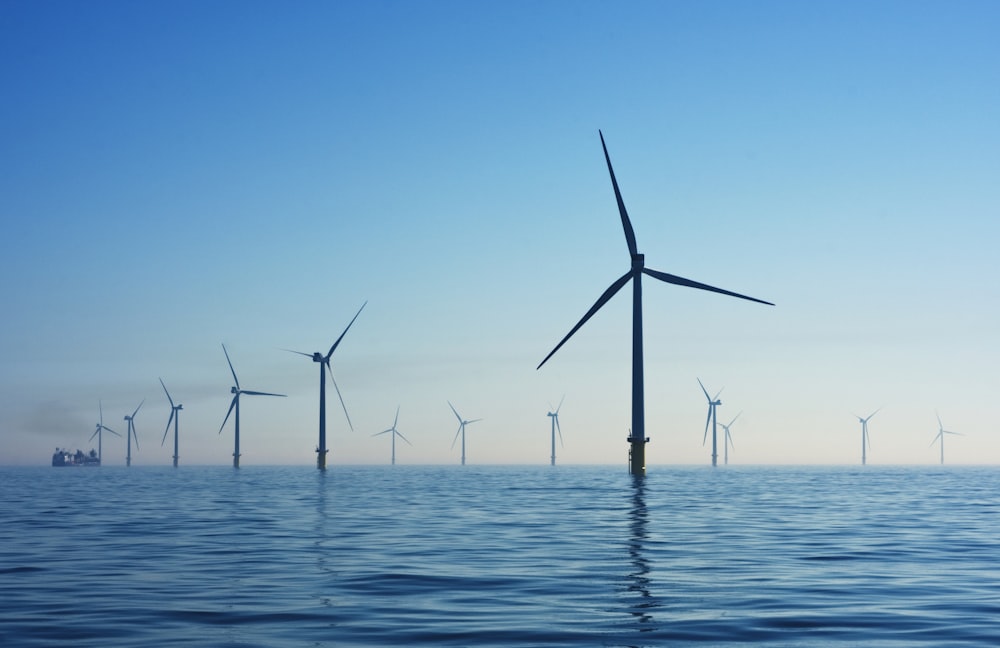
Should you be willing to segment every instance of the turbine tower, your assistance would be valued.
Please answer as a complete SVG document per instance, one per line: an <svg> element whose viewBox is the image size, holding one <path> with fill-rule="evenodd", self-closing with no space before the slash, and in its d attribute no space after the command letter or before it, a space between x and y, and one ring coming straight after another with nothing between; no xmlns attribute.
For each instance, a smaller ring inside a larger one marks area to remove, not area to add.
<svg viewBox="0 0 1000 648"><path fill-rule="evenodd" d="M645 434L644 419L643 355L642 338L642 304L641 281L643 273L664 282L718 293L768 305L772 303L645 267L644 255L638 252L635 235L618 186L603 137L599 130L603 150L612 183L631 260L631 268L607 289L581 319L538 366L539 369L567 340L630 280L633 285L632 364L632 424L628 440L630 444L629 462L631 474L640 475L645 474L645 444L648 440Z"/></svg>
<svg viewBox="0 0 1000 648"><path fill-rule="evenodd" d="M556 448L555 444L556 432L558 431L560 443L562 445L561 429L558 420L558 414L565 396L563 396L554 411L551 410L551 402L550 405L550 410L546 415L551 418L552 427L551 438L551 465L554 466L556 457Z"/></svg>
<svg viewBox="0 0 1000 648"><path fill-rule="evenodd" d="M162 447L169 431L171 422L174 424L174 443L173 466L177 468L179 455L178 448L178 437L179 411L183 409L183 404L174 404L166 387L161 378L159 379L165 392L171 407L171 413L166 426L164 435L161 441L161 447Z"/></svg>
<svg viewBox="0 0 1000 648"><path fill-rule="evenodd" d="M240 450L239 423L239 400L241 395L256 396L256 395L284 397L286 395L246 390L241 389L236 375L224 344L222 344L223 349L230 369L234 379L235 384L231 389L231 393L234 394L231 404L223 423L220 427L220 434L235 407L234 427L235 433L235 440L233 458L233 464L234 468L239 468Z"/></svg>
<svg viewBox="0 0 1000 648"><path fill-rule="evenodd" d="M332 355L349 329L365 306L367 302L365 302L325 355L320 352L308 353L286 349L285 350L310 358L320 365L319 440L316 451L317 455L317 467L321 470L326 470L326 456L328 452L326 445L326 433L325 374L329 373L351 430L353 429L347 410L332 372L330 362Z"/></svg>
<svg viewBox="0 0 1000 648"><path fill-rule="evenodd" d="M107 431L120 437L122 436L106 426L103 425L103 411L101 402L99 400L99 407L100 419L96 426L95 432L92 435L89 440L90 442L97 435L99 443L98 454L98 462L100 466L102 459L102 431Z"/></svg>
<svg viewBox="0 0 1000 648"><path fill-rule="evenodd" d="M722 404L718 398L722 390L717 393L714 398L710 397L699 377L698 382L708 402L708 411L703 439L703 447L706 441L709 423L711 423L713 435L712 458L712 467L717 466L717 436L716 413L716 408Z"/></svg>
<svg viewBox="0 0 1000 648"><path fill-rule="evenodd" d="M462 452L461 459L461 465L465 465L466 461L465 444L465 426L484 419L463 420L462 418L452 404L448 401L449 406L452 410L460 424L458 430L451 446L453 448L460 433L462 440L461 448Z"/></svg>
<svg viewBox="0 0 1000 648"><path fill-rule="evenodd" d="M396 462L395 457L395 439L397 435L408 444L412 446L412 445L397 429L399 410L399 406L397 406L397 412L392 427L381 432L374 433L372 436L379 436L387 433L391 433L392 441L392 447L391 464L395 465Z"/></svg>
<svg viewBox="0 0 1000 648"><path fill-rule="evenodd" d="M936 442L940 442L940 464L944 465L944 439L946 434L957 435L962 435L962 433L944 430L939 414L936 411L936 415L939 423L939 431L930 445L932 446Z"/></svg>
<svg viewBox="0 0 1000 648"><path fill-rule="evenodd" d="M855 414L854 415L862 425L862 465L866 465L866 445L868 450L870 447L870 439L868 431L868 421L882 408L879 408L873 412L867 417L863 418Z"/></svg>
<svg viewBox="0 0 1000 648"><path fill-rule="evenodd" d="M134 437L137 451L139 447L138 441L134 424L134 418L144 402L144 399L131 415L126 415L124 418L128 425L128 430L126 434L127 442L127 448L126 465L131 466L131 441Z"/></svg>
<svg viewBox="0 0 1000 648"><path fill-rule="evenodd" d="M728 465L728 449L733 445L730 431L730 427L734 424L735 420L738 419L742 412L740 412L731 420L729 424L724 424L720 423L724 430L724 461L725 465Z"/></svg>

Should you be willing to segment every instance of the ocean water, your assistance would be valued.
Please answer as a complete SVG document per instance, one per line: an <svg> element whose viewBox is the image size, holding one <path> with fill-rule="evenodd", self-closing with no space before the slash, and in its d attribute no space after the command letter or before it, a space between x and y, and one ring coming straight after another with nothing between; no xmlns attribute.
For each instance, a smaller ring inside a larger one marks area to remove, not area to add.
<svg viewBox="0 0 1000 648"><path fill-rule="evenodd" d="M0 646L545 646L998 646L1000 636L1000 470L991 468L841 467L651 467L645 479L635 480L621 467L332 466L325 474L308 467L4 468L0 478Z"/></svg>

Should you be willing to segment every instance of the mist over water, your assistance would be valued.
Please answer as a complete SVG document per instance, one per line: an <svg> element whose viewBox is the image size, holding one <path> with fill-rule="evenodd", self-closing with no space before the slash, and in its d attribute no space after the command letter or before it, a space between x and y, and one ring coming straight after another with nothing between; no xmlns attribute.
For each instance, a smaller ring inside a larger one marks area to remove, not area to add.
<svg viewBox="0 0 1000 648"><path fill-rule="evenodd" d="M994 646L1000 634L1000 521L996 496L1000 473L993 468L931 468L651 467L646 479L634 480L623 467L333 466L326 474L306 467L0 468L0 645L45 646L66 640L82 646L216 645L233 646L591 646L736 645L805 646Z"/></svg>

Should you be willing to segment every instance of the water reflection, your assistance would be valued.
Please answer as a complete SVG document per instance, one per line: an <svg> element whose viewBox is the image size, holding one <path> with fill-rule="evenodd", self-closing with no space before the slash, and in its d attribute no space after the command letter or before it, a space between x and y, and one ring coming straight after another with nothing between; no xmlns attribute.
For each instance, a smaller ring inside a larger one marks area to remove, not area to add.
<svg viewBox="0 0 1000 648"><path fill-rule="evenodd" d="M627 548L632 569L626 578L626 590L630 596L637 597L630 610L640 632L650 632L658 628L654 622L653 613L659 606L659 602L650 592L651 580L649 575L651 570L649 560L646 555L646 547L648 540L648 511L645 499L645 480L643 476L632 476L632 487L631 506L629 510L629 532Z"/></svg>

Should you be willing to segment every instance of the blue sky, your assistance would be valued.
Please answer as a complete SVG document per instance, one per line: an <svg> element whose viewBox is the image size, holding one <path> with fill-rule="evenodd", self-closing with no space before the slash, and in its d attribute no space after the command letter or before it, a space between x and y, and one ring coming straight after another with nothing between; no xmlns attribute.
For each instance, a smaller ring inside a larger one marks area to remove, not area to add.
<svg viewBox="0 0 1000 648"><path fill-rule="evenodd" d="M143 399L135 465L169 465L171 448L160 444L169 411L158 376L182 404L181 463L227 464L232 451L231 425L219 435L232 383L220 343L226 343L243 388L286 393L287 399L246 399L241 410L243 464L314 463L318 391L315 364L281 350L326 351L365 299L369 303L332 359L355 428L350 430L335 400L328 401L330 463L388 463L389 439L369 436L390 426L399 404L399 429L414 445L396 448L399 463L458 463L452 402L466 418L484 418L468 430L469 463L547 463L550 405L565 394L559 462L625 464L630 405L631 295L623 290L540 370L534 368L630 262L597 132L602 128L646 266L772 301L774 308L644 280L648 463L708 463L702 436L706 406L696 378L722 393L721 420L743 413L734 427L733 463L854 463L860 460L860 427L852 415L884 408L871 422L870 463L935 463L936 409L947 427L966 434L948 439L948 463L1000 462L1000 418L995 402L1000 352L996 243L1000 238L1000 6L993 2L707 2L703 3L481 2L260 3L256 2L5 2L0 4L0 197L3 318L0 322L0 464L45 464L54 446L89 449L100 400L112 428ZM124 464L124 442L105 439L105 464Z"/></svg>

